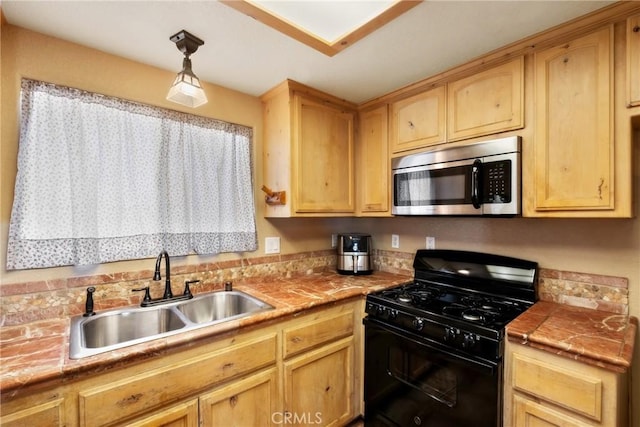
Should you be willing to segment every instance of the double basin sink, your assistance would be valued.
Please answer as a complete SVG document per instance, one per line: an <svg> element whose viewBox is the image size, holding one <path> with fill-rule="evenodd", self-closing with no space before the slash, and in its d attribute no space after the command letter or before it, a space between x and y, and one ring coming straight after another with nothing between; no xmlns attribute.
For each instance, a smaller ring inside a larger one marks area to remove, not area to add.
<svg viewBox="0 0 640 427"><path fill-rule="evenodd" d="M71 319L70 340L70 359L77 359L176 334L241 318L274 308L270 305L241 291L219 291L196 296L189 300L164 304L159 306L129 308L107 311L88 317L78 316Z"/></svg>

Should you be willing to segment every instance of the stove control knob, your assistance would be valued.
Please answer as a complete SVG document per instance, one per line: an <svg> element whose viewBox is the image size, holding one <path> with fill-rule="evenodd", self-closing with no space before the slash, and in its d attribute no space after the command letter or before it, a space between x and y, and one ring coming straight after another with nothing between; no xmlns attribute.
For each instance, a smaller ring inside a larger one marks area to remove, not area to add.
<svg viewBox="0 0 640 427"><path fill-rule="evenodd" d="M398 314L398 311L393 309L390 309L388 312L388 318L394 320L392 319L396 319Z"/></svg>
<svg viewBox="0 0 640 427"><path fill-rule="evenodd" d="M424 319L417 317L412 321L412 324L413 328L419 331L423 329L424 325Z"/></svg>
<svg viewBox="0 0 640 427"><path fill-rule="evenodd" d="M378 306L376 312L376 314L380 316L384 316L386 311L385 307L381 306Z"/></svg>
<svg viewBox="0 0 640 427"><path fill-rule="evenodd" d="M463 337L462 346L463 348L468 350L469 349L473 348L477 342L477 340L476 336L470 333L465 333Z"/></svg>
<svg viewBox="0 0 640 427"><path fill-rule="evenodd" d="M445 327L444 340L446 342L454 342L456 338L456 330L453 328L449 327Z"/></svg>

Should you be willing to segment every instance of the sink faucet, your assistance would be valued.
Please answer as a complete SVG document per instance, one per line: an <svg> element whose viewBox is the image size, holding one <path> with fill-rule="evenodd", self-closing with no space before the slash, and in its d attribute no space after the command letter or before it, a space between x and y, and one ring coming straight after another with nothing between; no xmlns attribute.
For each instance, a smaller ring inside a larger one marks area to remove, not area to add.
<svg viewBox="0 0 640 427"><path fill-rule="evenodd" d="M158 256L156 260L155 270L153 280L156 281L161 281L160 266L163 255L165 259L165 288L164 292L163 299L169 299L173 297L171 288L170 273L170 263L169 256L166 250L163 250Z"/></svg>
<svg viewBox="0 0 640 427"><path fill-rule="evenodd" d="M165 288L163 298L152 299L148 285L140 288L132 289L132 292L144 292L144 296L141 302L141 307L147 307L178 301L186 300L194 298L189 286L198 282L201 280L186 280L185 285L184 293L181 295L174 296L171 289L170 272L170 262L168 253L164 249L158 256L156 260L155 270L153 278L154 281L161 281L161 276L160 269L163 256L165 259Z"/></svg>

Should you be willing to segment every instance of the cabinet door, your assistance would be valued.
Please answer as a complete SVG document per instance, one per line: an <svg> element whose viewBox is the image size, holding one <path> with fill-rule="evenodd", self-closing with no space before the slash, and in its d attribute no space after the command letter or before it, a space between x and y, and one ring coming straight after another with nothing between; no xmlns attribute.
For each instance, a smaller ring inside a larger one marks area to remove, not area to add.
<svg viewBox="0 0 640 427"><path fill-rule="evenodd" d="M640 106L640 14L629 17L627 20L627 81L629 97L628 102L629 106Z"/></svg>
<svg viewBox="0 0 640 427"><path fill-rule="evenodd" d="M296 139L293 145L295 163L293 181L296 187L294 200L296 213L355 213L354 136L354 114L296 95L296 116L294 122Z"/></svg>
<svg viewBox="0 0 640 427"><path fill-rule="evenodd" d="M128 422L124 424L128 427L198 427L198 400L194 399L189 401L160 410L146 417L135 422Z"/></svg>
<svg viewBox="0 0 640 427"><path fill-rule="evenodd" d="M211 427L226 426L231 427L270 426L281 423L282 417L281 405L278 398L278 389L277 370L274 368L228 385L205 395L200 398L201 427Z"/></svg>
<svg viewBox="0 0 640 427"><path fill-rule="evenodd" d="M342 426L355 415L353 410L354 384L354 344L353 337L349 337L294 358L284 363L284 386L286 423L292 425Z"/></svg>
<svg viewBox="0 0 640 427"><path fill-rule="evenodd" d="M613 158L612 63L612 26L594 33L535 54L535 125L534 152L535 209L541 211L558 210L602 210L613 209Z"/></svg>
<svg viewBox="0 0 640 427"><path fill-rule="evenodd" d="M396 153L437 144L445 142L445 119L445 87L441 86L391 104L391 129L390 134L391 152Z"/></svg>
<svg viewBox="0 0 640 427"><path fill-rule="evenodd" d="M514 398L514 415L513 426L527 426L550 427L583 427L589 425L571 417L539 404L534 401L516 395Z"/></svg>
<svg viewBox="0 0 640 427"><path fill-rule="evenodd" d="M389 186L390 174L388 143L388 110L386 104L373 110L361 113L359 117L359 138L356 153L357 166L356 170L357 180L356 192L358 199L358 213L363 216L378 216L390 214L389 204L390 196Z"/></svg>
<svg viewBox="0 0 640 427"><path fill-rule="evenodd" d="M450 141L479 136L520 128L524 127L524 59L520 57L507 63L473 75L463 79L449 83L448 88L448 137Z"/></svg>
<svg viewBox="0 0 640 427"><path fill-rule="evenodd" d="M42 404L31 406L23 410L8 414L6 414L6 407L0 419L0 425L7 427L20 427L45 426L65 426L63 406L64 404L64 399L60 398Z"/></svg>

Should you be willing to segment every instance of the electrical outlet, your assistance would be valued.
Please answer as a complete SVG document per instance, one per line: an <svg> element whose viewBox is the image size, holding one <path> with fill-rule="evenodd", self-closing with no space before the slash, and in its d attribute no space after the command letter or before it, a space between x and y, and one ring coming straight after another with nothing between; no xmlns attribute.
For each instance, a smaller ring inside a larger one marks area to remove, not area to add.
<svg viewBox="0 0 640 427"><path fill-rule="evenodd" d="M266 237L265 240L265 251L264 249L265 254L276 254L280 253L280 237Z"/></svg>
<svg viewBox="0 0 640 427"><path fill-rule="evenodd" d="M336 248L337 246L337 234L332 234L331 237L331 248Z"/></svg>
<svg viewBox="0 0 640 427"><path fill-rule="evenodd" d="M392 234L391 239L391 247L394 248L399 248L399 235L395 234Z"/></svg>
<svg viewBox="0 0 640 427"><path fill-rule="evenodd" d="M435 249L435 237L427 236L426 239L426 249Z"/></svg>

